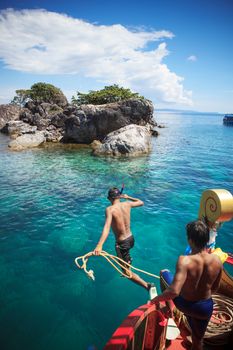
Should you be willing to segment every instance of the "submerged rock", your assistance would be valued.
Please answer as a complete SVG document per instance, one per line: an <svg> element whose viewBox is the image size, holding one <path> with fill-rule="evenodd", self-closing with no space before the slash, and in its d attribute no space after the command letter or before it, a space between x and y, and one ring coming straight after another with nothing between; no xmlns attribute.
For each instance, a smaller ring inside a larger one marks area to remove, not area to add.
<svg viewBox="0 0 233 350"><path fill-rule="evenodd" d="M94 141L92 144L93 154L96 155L123 156L136 156L149 153L151 149L151 132L149 126L140 126L131 124L116 131L112 132L104 139L102 144L100 141Z"/></svg>

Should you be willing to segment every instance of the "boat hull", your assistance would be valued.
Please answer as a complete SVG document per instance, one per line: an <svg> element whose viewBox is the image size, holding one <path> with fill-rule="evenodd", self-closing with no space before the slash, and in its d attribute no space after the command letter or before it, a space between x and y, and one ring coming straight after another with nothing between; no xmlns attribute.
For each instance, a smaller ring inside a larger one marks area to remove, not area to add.
<svg viewBox="0 0 233 350"><path fill-rule="evenodd" d="M230 115L225 115L223 119L223 124L228 125L232 125L233 127L233 114L228 114Z"/></svg>
<svg viewBox="0 0 233 350"><path fill-rule="evenodd" d="M103 350L161 350L165 349L165 343L166 325L167 321L164 316L162 312L154 305L149 304L145 304L134 310L123 322L116 330L113 334L111 338L105 346Z"/></svg>

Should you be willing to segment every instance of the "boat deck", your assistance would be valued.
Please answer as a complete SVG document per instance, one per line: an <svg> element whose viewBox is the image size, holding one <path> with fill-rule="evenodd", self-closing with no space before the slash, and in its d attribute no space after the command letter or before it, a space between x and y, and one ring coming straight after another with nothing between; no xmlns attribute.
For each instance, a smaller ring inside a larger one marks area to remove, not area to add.
<svg viewBox="0 0 233 350"><path fill-rule="evenodd" d="M189 343L185 343L184 339L180 336L178 338L172 341L167 341L166 344L166 350L187 350L191 349L191 344ZM229 346L227 345L224 347L223 345L219 346L213 346L203 344L203 350L229 350Z"/></svg>
<svg viewBox="0 0 233 350"><path fill-rule="evenodd" d="M187 349L187 347L184 347L184 341L182 337L180 335L178 338L172 341L167 341L166 344L166 349L171 350L180 350Z"/></svg>

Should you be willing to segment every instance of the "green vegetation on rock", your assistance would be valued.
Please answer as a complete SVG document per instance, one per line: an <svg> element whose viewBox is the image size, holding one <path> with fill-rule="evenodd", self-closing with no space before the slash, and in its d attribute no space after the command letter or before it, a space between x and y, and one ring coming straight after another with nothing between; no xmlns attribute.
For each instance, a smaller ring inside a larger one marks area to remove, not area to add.
<svg viewBox="0 0 233 350"><path fill-rule="evenodd" d="M64 106L67 104L67 100L62 91L58 88L50 84L40 82L33 85L32 85L30 89L22 89L16 90L16 95L13 99L11 103L23 106L28 102L31 101L37 103L45 103L56 104L60 106Z"/></svg>
<svg viewBox="0 0 233 350"><path fill-rule="evenodd" d="M105 86L104 89L95 91L91 90L87 93L82 93L78 91L77 93L77 97L73 96L72 99L72 103L76 105L90 104L99 105L126 100L131 98L135 98L144 99L144 97L139 95L138 93L133 93L130 89L126 89L115 84L110 86Z"/></svg>

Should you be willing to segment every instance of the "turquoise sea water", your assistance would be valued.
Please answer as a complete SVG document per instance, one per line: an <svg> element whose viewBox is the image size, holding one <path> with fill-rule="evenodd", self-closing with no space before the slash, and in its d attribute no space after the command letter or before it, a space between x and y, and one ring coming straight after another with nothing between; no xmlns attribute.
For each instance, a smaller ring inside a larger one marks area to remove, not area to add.
<svg viewBox="0 0 233 350"><path fill-rule="evenodd" d="M88 148L57 147L24 151L19 153L11 152L7 149L7 138L0 134L0 338L1 350L46 350L50 349L63 350L85 350L92 345L100 350L120 323L133 309L147 301L147 292L142 288L119 276L101 257L90 258L89 265L95 272L96 282L89 280L84 273L75 267L74 258L92 250L98 240L104 221L104 210L108 202L106 198L107 188L125 183L125 193L141 198L146 206L132 210L132 230L135 236L136 243L132 253L134 266L158 274L161 268L169 268L174 270L177 254L183 254L186 247L185 226L187 222L196 218L202 191L209 188L225 188L233 193L233 128L222 125L222 116L161 114L156 115L156 120L167 127L160 130L160 136L153 139L153 152L148 156L132 159L109 159L92 157ZM233 251L233 221L223 224L218 236L218 244L225 251ZM114 239L111 233L104 247L107 252L114 253ZM160 284L155 280L158 289ZM145 276L145 280L153 280ZM228 269L233 275L233 269Z"/></svg>

